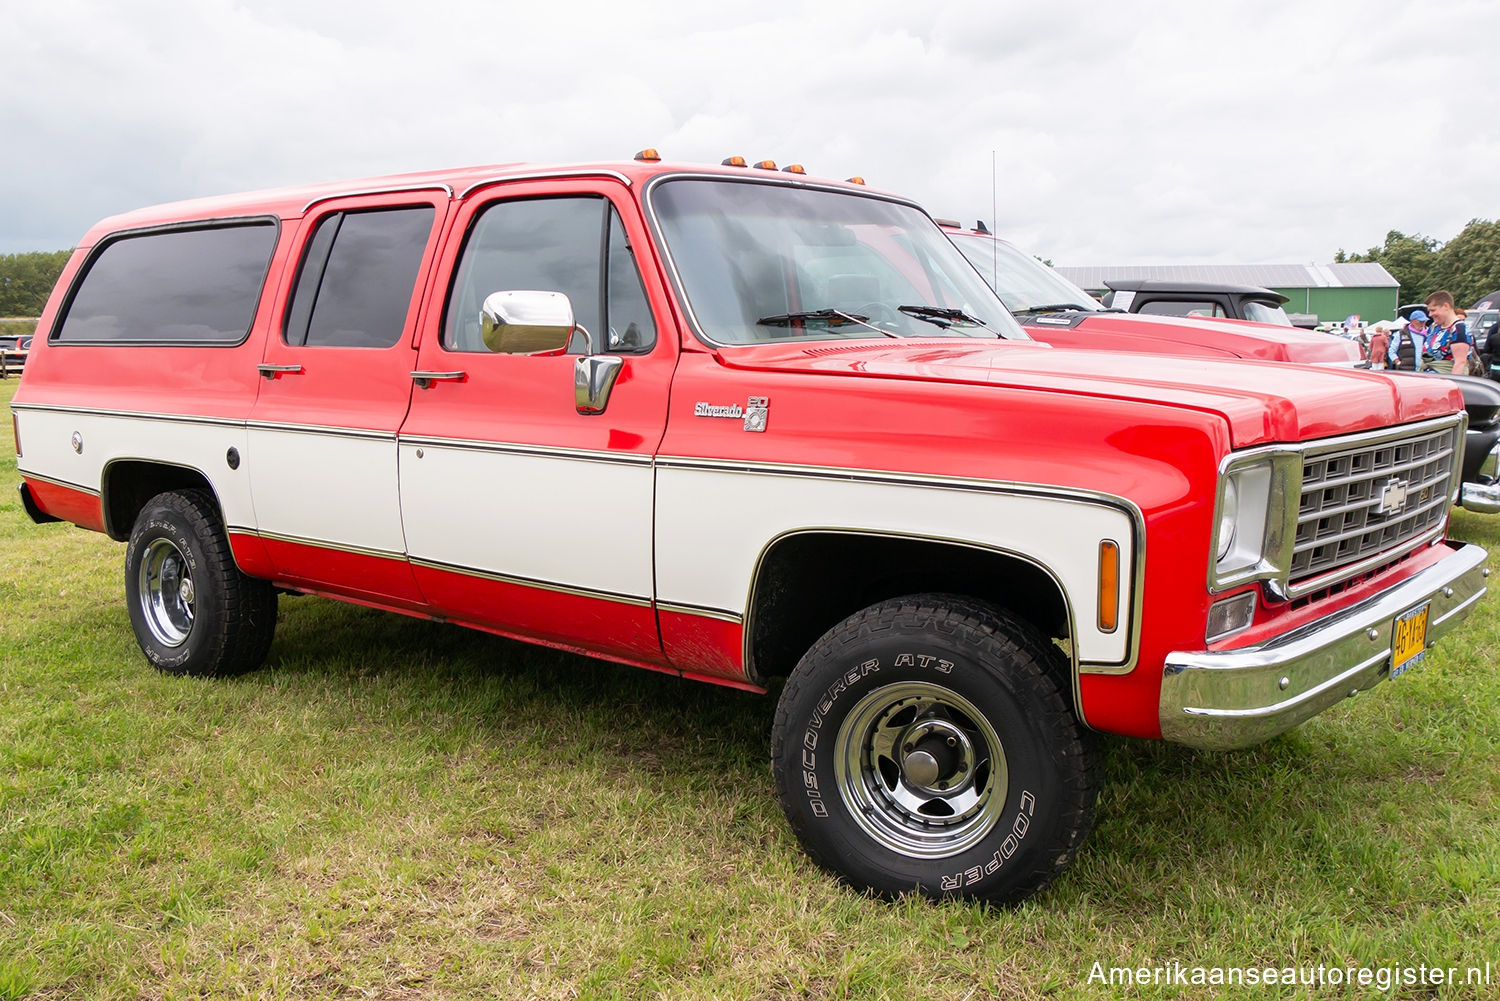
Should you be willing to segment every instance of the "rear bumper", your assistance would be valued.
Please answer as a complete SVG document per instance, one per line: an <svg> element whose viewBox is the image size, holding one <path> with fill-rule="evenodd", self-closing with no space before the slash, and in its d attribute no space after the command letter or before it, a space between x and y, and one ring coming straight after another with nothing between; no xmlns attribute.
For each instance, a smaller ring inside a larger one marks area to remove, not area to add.
<svg viewBox="0 0 1500 1001"><path fill-rule="evenodd" d="M1478 546L1448 542L1451 554L1397 585L1337 613L1258 646L1228 651L1174 652L1166 658L1160 701L1160 723L1164 739L1199 748L1224 749L1250 746L1287 731L1342 700L1385 680L1390 672L1395 618L1430 601L1427 630L1428 647L1456 626L1487 592L1486 551Z"/></svg>

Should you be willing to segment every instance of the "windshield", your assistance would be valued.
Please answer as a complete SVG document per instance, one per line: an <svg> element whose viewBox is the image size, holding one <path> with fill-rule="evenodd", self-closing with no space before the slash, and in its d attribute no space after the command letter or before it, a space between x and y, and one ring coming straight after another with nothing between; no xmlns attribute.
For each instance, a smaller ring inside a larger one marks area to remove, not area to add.
<svg viewBox="0 0 1500 1001"><path fill-rule="evenodd" d="M807 339L955 336L1029 338L931 220L915 208L873 197L764 182L683 178L663 181L651 192L651 205L689 308L703 336L720 344L738 344Z"/></svg>
<svg viewBox="0 0 1500 1001"><path fill-rule="evenodd" d="M1066 307L1095 311L1101 308L1098 302L1081 289L1059 275L1044 263L997 238L963 233L949 233L950 238L994 289L1012 312L1023 312L1041 307Z"/></svg>
<svg viewBox="0 0 1500 1001"><path fill-rule="evenodd" d="M1245 300L1243 304L1245 319L1263 323L1285 326L1294 326L1281 306L1254 300Z"/></svg>

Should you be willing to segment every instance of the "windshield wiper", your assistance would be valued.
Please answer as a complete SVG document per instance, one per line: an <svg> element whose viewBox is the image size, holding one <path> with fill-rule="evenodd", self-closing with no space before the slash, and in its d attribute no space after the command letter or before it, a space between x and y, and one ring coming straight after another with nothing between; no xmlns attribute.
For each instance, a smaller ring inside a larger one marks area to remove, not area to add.
<svg viewBox="0 0 1500 1001"><path fill-rule="evenodd" d="M958 323L962 323L979 327L994 334L998 337L1004 337L998 332L993 330L983 321L958 308L927 305L901 305L896 308L906 314L947 329Z"/></svg>
<svg viewBox="0 0 1500 1001"><path fill-rule="evenodd" d="M790 326L810 320L824 320L830 328L853 324L864 327L890 338L898 338L902 335L868 323L870 317L833 308L823 309L787 313L764 317L757 320L757 324L773 326Z"/></svg>
<svg viewBox="0 0 1500 1001"><path fill-rule="evenodd" d="M831 308L793 312L762 317L755 322L759 325L776 326L790 326L810 320L825 320L828 326L834 327L849 323L866 323L869 318L863 315L846 312Z"/></svg>
<svg viewBox="0 0 1500 1001"><path fill-rule="evenodd" d="M1029 305L1017 311L1024 313L1035 313L1067 311L1087 311L1087 307L1074 303L1055 303L1051 304L1045 304Z"/></svg>

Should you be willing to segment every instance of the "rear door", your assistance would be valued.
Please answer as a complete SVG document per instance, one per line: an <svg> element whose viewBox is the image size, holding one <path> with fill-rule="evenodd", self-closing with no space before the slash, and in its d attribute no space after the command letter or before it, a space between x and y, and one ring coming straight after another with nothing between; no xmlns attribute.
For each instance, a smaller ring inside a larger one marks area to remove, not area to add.
<svg viewBox="0 0 1500 1001"><path fill-rule="evenodd" d="M449 203L446 190L391 193L326 201L313 206L299 227L297 266L288 288L284 288L260 369L263 377L249 429L249 470L258 531L280 581L413 607L424 604L406 560L398 492L396 435L411 399L419 293L425 286Z"/></svg>
<svg viewBox="0 0 1500 1001"><path fill-rule="evenodd" d="M425 374L400 436L400 490L408 550L416 578L436 612L498 631L641 664L662 664L653 600L652 529L654 454L664 432L669 386L679 347L666 293L639 211L622 182L602 178L505 183L469 200L457 212L422 323L419 370ZM480 305L492 292L536 290L567 293L580 329L566 351L529 355L492 353L481 338ZM617 356L623 363L603 413L581 414L575 404L574 368L586 331L595 338L594 352Z"/></svg>

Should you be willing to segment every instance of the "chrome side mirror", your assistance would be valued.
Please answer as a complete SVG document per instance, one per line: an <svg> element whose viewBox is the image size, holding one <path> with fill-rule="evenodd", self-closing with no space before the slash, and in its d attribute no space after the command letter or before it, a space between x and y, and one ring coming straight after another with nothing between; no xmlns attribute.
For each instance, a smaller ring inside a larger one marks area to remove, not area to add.
<svg viewBox="0 0 1500 1001"><path fill-rule="evenodd" d="M494 292L484 299L481 314L481 333L484 344L492 352L512 354L533 354L560 353L566 350L574 330L574 315L568 295L559 292L531 290L507 290Z"/></svg>

